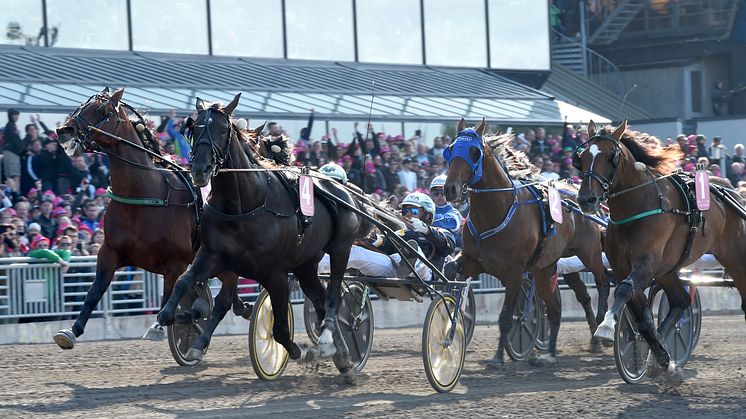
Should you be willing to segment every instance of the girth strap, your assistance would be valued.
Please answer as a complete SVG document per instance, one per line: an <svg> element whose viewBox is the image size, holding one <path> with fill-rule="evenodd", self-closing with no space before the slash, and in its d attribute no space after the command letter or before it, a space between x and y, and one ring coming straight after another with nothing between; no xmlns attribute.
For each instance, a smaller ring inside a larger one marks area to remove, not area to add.
<svg viewBox="0 0 746 419"><path fill-rule="evenodd" d="M111 200L125 204L142 206L163 207L168 206L168 199L144 198L136 198L124 197L117 195L112 191L111 187L107 187L106 194Z"/></svg>

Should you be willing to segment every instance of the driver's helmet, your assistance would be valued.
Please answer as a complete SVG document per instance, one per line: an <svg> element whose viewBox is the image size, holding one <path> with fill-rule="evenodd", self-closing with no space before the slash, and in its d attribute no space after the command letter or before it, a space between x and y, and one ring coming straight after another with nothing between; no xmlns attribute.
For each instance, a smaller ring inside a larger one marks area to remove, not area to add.
<svg viewBox="0 0 746 419"><path fill-rule="evenodd" d="M446 182L447 176L445 175L440 175L433 178L429 187L431 191L432 189L440 187L440 188L444 188Z"/></svg>
<svg viewBox="0 0 746 419"><path fill-rule="evenodd" d="M336 179L342 183L346 184L348 180L347 175L345 171L342 167L335 163L328 163L318 168L319 172L329 177Z"/></svg>
<svg viewBox="0 0 746 419"><path fill-rule="evenodd" d="M405 197L401 204L402 207L408 205L422 208L425 211L431 214L431 220L435 218L436 209L435 205L432 199L428 195L419 192L415 192L410 194Z"/></svg>

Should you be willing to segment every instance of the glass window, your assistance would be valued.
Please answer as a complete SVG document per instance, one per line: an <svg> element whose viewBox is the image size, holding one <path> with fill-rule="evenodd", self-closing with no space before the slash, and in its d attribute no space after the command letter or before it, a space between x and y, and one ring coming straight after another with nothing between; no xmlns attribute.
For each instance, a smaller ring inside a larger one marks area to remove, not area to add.
<svg viewBox="0 0 746 419"><path fill-rule="evenodd" d="M282 0L211 0L210 4L211 10L212 44L213 54L218 55L283 58Z"/></svg>
<svg viewBox="0 0 746 419"><path fill-rule="evenodd" d="M491 67L503 69L540 70L550 70L549 26L548 21L548 2L544 0L489 0L490 50Z"/></svg>
<svg viewBox="0 0 746 419"><path fill-rule="evenodd" d="M358 58L362 62L368 62L402 64L422 64L422 48L420 6L419 0L358 0L357 7Z"/></svg>
<svg viewBox="0 0 746 419"><path fill-rule="evenodd" d="M4 0L2 3L2 10L0 13L0 44L29 45L44 45L43 37L38 37L43 26L43 21L41 0Z"/></svg>
<svg viewBox="0 0 746 419"><path fill-rule="evenodd" d="M122 50L128 50L127 5L126 0L80 0L72 2L68 0L46 0L48 24L50 28L49 45L59 47Z"/></svg>
<svg viewBox="0 0 746 419"><path fill-rule="evenodd" d="M131 0L133 50L139 51L193 54L208 54L208 47L206 0Z"/></svg>
<svg viewBox="0 0 746 419"><path fill-rule="evenodd" d="M487 67L487 42L486 25L484 17L484 0L462 0L455 2L448 0L424 0L424 19L426 50L426 60L428 65L438 65L464 67Z"/></svg>
<svg viewBox="0 0 746 419"><path fill-rule="evenodd" d="M350 0L286 0L286 14L288 58L297 59L308 59L338 61L354 61L354 47L352 5Z"/></svg>

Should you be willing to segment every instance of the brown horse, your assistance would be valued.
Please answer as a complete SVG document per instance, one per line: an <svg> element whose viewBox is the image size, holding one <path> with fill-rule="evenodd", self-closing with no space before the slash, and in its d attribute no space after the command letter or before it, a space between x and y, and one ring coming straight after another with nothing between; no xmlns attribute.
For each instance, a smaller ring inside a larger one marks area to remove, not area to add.
<svg viewBox="0 0 746 419"><path fill-rule="evenodd" d="M475 129L464 129L463 118L458 125L458 137L444 154L450 165L445 186L446 197L450 201L458 200L465 189L469 189L470 213L464 233L463 251L448 269L458 271L466 278L485 272L498 277L506 287L505 302L499 318L500 338L495 357L488 363L488 367L497 367L503 364L505 343L513 323L511 316L514 311L524 272L529 271L534 277L538 294L545 303L550 324L549 353L537 359L539 364L555 363L556 343L560 324L561 308L553 296L554 286L552 279L559 258L574 253L593 271L601 295L599 303L605 302L608 292L608 279L602 263L600 233L599 227L578 213L565 217L563 222L550 227L540 199L531 186L518 180L516 176L530 179L537 170L522 153L510 151L510 136L503 136L484 141L482 137L485 126L484 121ZM595 330L596 320L587 298L584 305L591 330Z"/></svg>
<svg viewBox="0 0 746 419"><path fill-rule="evenodd" d="M164 275L164 293L162 302L166 302L178 277L184 272L194 258L197 236L197 223L196 210L199 191L190 187L188 177L166 167L161 160L148 154L144 149L159 154L159 146L140 115L121 100L124 88L112 93L106 88L79 107L57 131L59 142L71 156L77 156L86 151L107 153L111 166L111 183L110 192L113 198L108 206L104 220L105 240L98 254L95 279L87 293L83 307L72 328L62 330L55 335L54 340L63 349L72 349L78 336L83 334L88 319L110 284L117 268L128 266L135 266ZM251 313L251 306L242 304L235 287L220 291L231 297L235 314L248 318ZM237 276L231 273L222 273L223 283L234 283ZM136 118L130 119L129 111L135 112ZM205 311L203 302L198 310Z"/></svg>
<svg viewBox="0 0 746 419"><path fill-rule="evenodd" d="M354 372L347 347L337 326L336 317L341 297L341 285L353 240L365 235L370 227L361 215L346 208L359 205L344 189L335 187L331 183L317 189L315 196L315 212L309 223L298 212L298 197L291 189L290 175L268 169L255 152L245 153L243 134L231 123L230 115L239 103L240 93L229 105L207 104L199 98L196 104L198 114L192 128L193 154L192 175L196 185L201 186L212 180L212 188L203 217L203 242L191 266L176 283L174 292L159 314L158 323L166 326L173 322L176 305L183 294L216 273L228 270L257 280L269 293L274 317L273 338L287 350L291 359L309 360L315 354L293 342L289 332L287 318L288 292L288 272L293 272L302 289L324 321L319 343L322 356L336 353L334 361L341 373ZM230 301L216 299L213 317L190 351L190 357L201 357L213 331L230 305ZM317 273L318 263L324 253L330 254L332 275L326 292L322 286ZM336 199L323 199L331 193Z"/></svg>
<svg viewBox="0 0 746 419"><path fill-rule="evenodd" d="M626 120L619 127L597 130L593 121L588 125L590 139L576 150L575 163L583 178L578 198L581 208L588 213L595 212L603 201L607 200L611 219L607 230L606 250L609 261L616 276L624 279L616 288L612 307L595 334L605 339L613 339L614 326L625 303L638 323L640 332L652 349L657 365L666 369L668 378L679 378L675 367L658 336L666 336L691 301L677 274L679 268L693 263L705 253L712 253L731 276L743 300L746 295L746 266L743 262L743 255L746 250L746 222L743 218L742 200L725 179L711 178L710 193L712 197L709 210L700 212L684 198L686 186L674 179L677 161L682 157L678 147L660 147L649 136L627 131ZM672 308L659 327L657 333L648 301L643 291L649 286L653 278L666 292Z"/></svg>

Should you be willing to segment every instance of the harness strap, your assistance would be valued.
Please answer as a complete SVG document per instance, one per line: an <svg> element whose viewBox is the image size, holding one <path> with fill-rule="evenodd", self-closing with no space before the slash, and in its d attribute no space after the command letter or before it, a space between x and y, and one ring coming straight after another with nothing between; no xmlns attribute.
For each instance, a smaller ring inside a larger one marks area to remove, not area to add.
<svg viewBox="0 0 746 419"><path fill-rule="evenodd" d="M117 195L112 191L111 187L108 187L106 191L107 196L114 201L119 202L125 204L141 206L163 207L168 206L168 200L164 199L148 198L136 198L124 197Z"/></svg>
<svg viewBox="0 0 746 419"><path fill-rule="evenodd" d="M622 219L617 221L609 218L609 224L616 225L620 225L624 224L644 218L650 216L660 214L665 212L661 207L656 209L637 214L633 216Z"/></svg>

